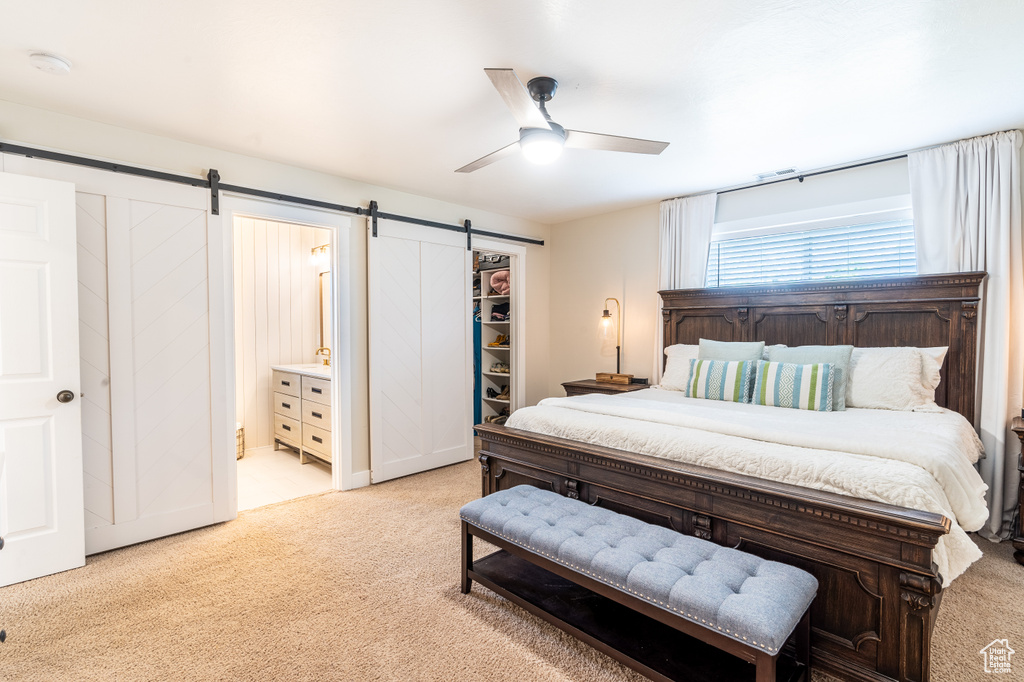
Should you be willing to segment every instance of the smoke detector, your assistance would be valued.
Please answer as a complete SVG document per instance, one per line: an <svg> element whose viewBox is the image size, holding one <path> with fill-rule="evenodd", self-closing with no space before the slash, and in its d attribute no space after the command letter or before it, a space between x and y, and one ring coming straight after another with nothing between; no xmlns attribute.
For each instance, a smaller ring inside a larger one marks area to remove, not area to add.
<svg viewBox="0 0 1024 682"><path fill-rule="evenodd" d="M35 68L47 73L55 75L65 75L70 73L72 66L70 61L62 57L48 53L36 52L29 55L29 63Z"/></svg>

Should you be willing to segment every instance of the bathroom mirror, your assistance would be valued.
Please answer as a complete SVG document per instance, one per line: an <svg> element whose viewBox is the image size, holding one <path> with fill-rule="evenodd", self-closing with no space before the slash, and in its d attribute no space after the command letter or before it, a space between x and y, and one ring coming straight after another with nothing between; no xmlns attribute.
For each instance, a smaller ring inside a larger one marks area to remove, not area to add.
<svg viewBox="0 0 1024 682"><path fill-rule="evenodd" d="M331 322L332 318L331 311L331 295L332 289L331 274L330 270L319 274L319 302L320 320L319 331L319 347L331 348Z"/></svg>

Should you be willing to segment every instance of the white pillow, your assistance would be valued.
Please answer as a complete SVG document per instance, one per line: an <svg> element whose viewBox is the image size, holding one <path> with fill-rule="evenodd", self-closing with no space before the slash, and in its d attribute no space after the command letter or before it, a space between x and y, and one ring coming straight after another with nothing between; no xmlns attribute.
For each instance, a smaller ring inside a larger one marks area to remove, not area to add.
<svg viewBox="0 0 1024 682"><path fill-rule="evenodd" d="M938 384L940 363L936 363L935 353L912 347L891 347L887 348L855 348L851 356L850 374L846 392L846 407L897 410L905 411L916 410L921 411L937 409L934 399L935 388Z"/></svg>
<svg viewBox="0 0 1024 682"><path fill-rule="evenodd" d="M660 387L668 390L685 391L689 378L691 359L698 359L699 345L693 345L675 344L664 349L668 360L662 378Z"/></svg>
<svg viewBox="0 0 1024 682"><path fill-rule="evenodd" d="M943 362L948 350L948 346L942 347L920 348L922 363L922 383L931 390L933 395L941 380L941 369Z"/></svg>

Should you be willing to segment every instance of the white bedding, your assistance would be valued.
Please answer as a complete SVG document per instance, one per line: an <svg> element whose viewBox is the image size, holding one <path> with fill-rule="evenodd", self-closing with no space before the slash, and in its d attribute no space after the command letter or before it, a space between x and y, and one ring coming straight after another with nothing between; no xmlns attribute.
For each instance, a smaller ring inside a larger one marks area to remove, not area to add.
<svg viewBox="0 0 1024 682"><path fill-rule="evenodd" d="M979 530L988 516L983 493L988 489L973 466L984 450L974 428L959 414L943 408L936 412L900 412L885 410L851 409L835 412L818 412L686 398L678 392L652 389L614 396L596 394L543 400L538 406L519 409L507 420L507 426L570 439L909 508L942 513L953 521L951 532L940 539L932 556L946 585L982 555L965 531Z"/></svg>

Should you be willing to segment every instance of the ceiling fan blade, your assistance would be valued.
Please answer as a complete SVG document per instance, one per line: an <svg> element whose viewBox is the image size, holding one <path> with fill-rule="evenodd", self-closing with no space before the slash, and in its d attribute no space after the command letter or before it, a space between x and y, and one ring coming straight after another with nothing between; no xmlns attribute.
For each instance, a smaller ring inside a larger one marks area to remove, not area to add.
<svg viewBox="0 0 1024 682"><path fill-rule="evenodd" d="M571 130L566 131L565 147L598 150L636 153L657 155L661 153L670 143L664 142L602 134Z"/></svg>
<svg viewBox="0 0 1024 682"><path fill-rule="evenodd" d="M484 68L485 72L515 118L521 128L539 128L550 129L548 122L538 108L527 89L516 75L513 69L506 69Z"/></svg>
<svg viewBox="0 0 1024 682"><path fill-rule="evenodd" d="M513 155L519 151L519 142L517 141L502 148L464 166L454 171L457 173L467 173L472 172L509 156Z"/></svg>

